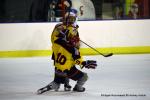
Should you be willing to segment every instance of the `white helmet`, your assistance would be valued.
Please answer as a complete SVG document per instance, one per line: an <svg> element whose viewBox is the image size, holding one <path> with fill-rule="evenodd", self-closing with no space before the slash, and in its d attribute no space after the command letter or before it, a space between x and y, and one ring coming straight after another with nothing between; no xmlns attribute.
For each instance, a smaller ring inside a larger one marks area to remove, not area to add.
<svg viewBox="0 0 150 100"><path fill-rule="evenodd" d="M69 10L71 11L66 12L65 16L64 17L63 22L68 25L68 24L71 25L69 24L74 24L76 22L77 18L77 11L74 9Z"/></svg>

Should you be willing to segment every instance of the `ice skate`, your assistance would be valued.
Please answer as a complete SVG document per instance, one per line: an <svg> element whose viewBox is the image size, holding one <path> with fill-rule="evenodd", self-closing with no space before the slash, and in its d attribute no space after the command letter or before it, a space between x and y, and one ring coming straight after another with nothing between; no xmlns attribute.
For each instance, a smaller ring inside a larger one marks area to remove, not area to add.
<svg viewBox="0 0 150 100"><path fill-rule="evenodd" d="M37 91L37 94L41 94L47 91L52 90L52 86L50 85L48 85L42 88Z"/></svg>
<svg viewBox="0 0 150 100"><path fill-rule="evenodd" d="M72 88L69 84L64 84L64 91L71 91L71 87Z"/></svg>
<svg viewBox="0 0 150 100"><path fill-rule="evenodd" d="M84 87L80 87L76 85L73 89L73 91L78 92L84 92L85 90L85 88Z"/></svg>

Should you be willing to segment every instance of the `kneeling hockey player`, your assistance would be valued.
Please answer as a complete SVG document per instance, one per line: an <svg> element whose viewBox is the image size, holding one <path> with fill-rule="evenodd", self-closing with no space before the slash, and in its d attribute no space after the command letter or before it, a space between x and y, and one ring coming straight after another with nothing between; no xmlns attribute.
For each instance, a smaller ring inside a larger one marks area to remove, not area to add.
<svg viewBox="0 0 150 100"><path fill-rule="evenodd" d="M60 39L65 39L66 35L68 32L69 31L73 33L71 34L77 33L76 36L79 36L78 31L78 25L76 23L77 15L77 11L75 9L71 9L71 10L67 12L63 18L62 22L63 20L63 22L56 25L52 33L51 38L52 45L53 45L55 40ZM64 89L65 91L69 91L71 90L71 86L69 84L69 78L65 77L59 76L55 73L55 75L54 79L57 83L62 84L64 84ZM54 64L56 60L55 59L54 54L53 52L52 59L54 60ZM59 89L58 87L57 91ZM56 67L55 70L56 72ZM73 31L74 29L74 33Z"/></svg>
<svg viewBox="0 0 150 100"><path fill-rule="evenodd" d="M68 32L72 32L72 34L77 33L77 34L75 35L79 37L78 30L78 25L76 24L77 16L77 11L75 9L71 9L71 10L67 12L63 18L62 23L58 23L55 27L52 33L51 37L52 47L53 45L55 40L59 39L61 40L65 40L66 38L66 34L68 34ZM55 66L55 70L54 81L58 83L56 84L64 84L64 89L65 91L69 91L71 90L71 86L69 84L69 78L57 75L56 71L57 71ZM54 61L54 66L56 61L55 59L54 54L54 53L52 54L52 58ZM47 91L48 90L42 90L44 91L39 91L41 92L40 94ZM60 86L54 89L56 90L57 92ZM39 89L40 90L45 88L46 87ZM53 48L52 51L54 51ZM67 45L67 42L66 43Z"/></svg>
<svg viewBox="0 0 150 100"><path fill-rule="evenodd" d="M81 68L85 67L86 68L95 68L97 66L96 61L91 60L83 61L82 62L82 57L81 57L78 49L79 47L79 39L78 32L73 30L78 29L76 28L71 26L71 27L67 25L67 30L65 29L66 32L62 32L65 33L65 40L64 37L64 35L56 37L57 36L53 36L51 37L55 38L53 42L53 58L55 62L54 64L55 66L55 79L50 84L45 87L38 90L38 94L40 94L46 91L53 90L58 90L60 85L60 83L65 82L63 83L68 82L68 78L72 79L73 80L77 81L77 83L73 89L73 91L76 91L81 92L85 91L85 88L81 86L83 86L83 85L86 81L88 77L87 74L79 70L75 67L75 64L77 64L81 66ZM63 38L59 38L62 37L63 37ZM69 15L71 15L70 13Z"/></svg>

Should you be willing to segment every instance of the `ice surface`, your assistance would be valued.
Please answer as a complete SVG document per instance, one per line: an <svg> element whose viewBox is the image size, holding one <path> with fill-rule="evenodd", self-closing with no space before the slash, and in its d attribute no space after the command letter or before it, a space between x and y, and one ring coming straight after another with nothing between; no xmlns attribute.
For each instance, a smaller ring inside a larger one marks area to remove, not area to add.
<svg viewBox="0 0 150 100"><path fill-rule="evenodd" d="M53 63L50 58L51 57L44 57L22 58L1 58L0 61L0 100L108 100L150 100L150 56L149 54L145 54L143 55L115 55L111 57L106 58L99 55L97 56L86 56L83 58L88 59L92 59L97 60L98 64L98 65L97 69L93 70L87 69L83 69L83 71L88 73L89 79L85 85L86 89L86 91L82 93L70 92L64 92L63 89L63 84L61 87L59 92L51 91L48 92L41 95L37 95L36 93L37 89L38 89L46 85L52 81L54 76L54 70ZM75 83L75 82L71 80L70 82L73 87Z"/></svg>

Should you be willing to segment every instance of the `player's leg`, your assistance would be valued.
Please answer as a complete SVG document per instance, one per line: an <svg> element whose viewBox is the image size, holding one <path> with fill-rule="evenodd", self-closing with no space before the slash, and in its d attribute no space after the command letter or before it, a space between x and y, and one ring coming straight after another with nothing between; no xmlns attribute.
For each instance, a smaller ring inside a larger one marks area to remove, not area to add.
<svg viewBox="0 0 150 100"><path fill-rule="evenodd" d="M66 77L64 83L64 91L71 91L71 87L72 88L70 84L69 83L69 78Z"/></svg>
<svg viewBox="0 0 150 100"><path fill-rule="evenodd" d="M55 67L55 76L54 81L57 83L64 84L64 90L66 91L70 91L71 89L71 85L69 85L69 78L68 78L66 73L56 69Z"/></svg>
<svg viewBox="0 0 150 100"><path fill-rule="evenodd" d="M70 71L68 73L68 77L76 81L77 81L77 82L74 88L73 87L73 91L82 92L86 91L85 90L85 88L83 86L87 80L88 78L87 74L79 70L74 66L75 67L72 67Z"/></svg>
<svg viewBox="0 0 150 100"><path fill-rule="evenodd" d="M83 86L87 80L88 78L87 73L83 73L84 75L80 78L78 79L76 84L74 88L73 87L73 91L82 92L86 91L85 90L85 88Z"/></svg>
<svg viewBox="0 0 150 100"><path fill-rule="evenodd" d="M39 89L37 92L37 94L41 94L47 91L52 90L58 90L60 86L60 84L59 84L54 81L51 82L51 83L44 87Z"/></svg>

